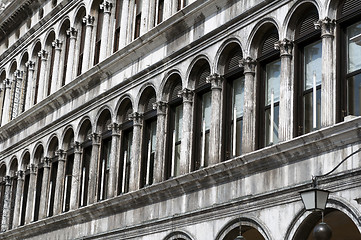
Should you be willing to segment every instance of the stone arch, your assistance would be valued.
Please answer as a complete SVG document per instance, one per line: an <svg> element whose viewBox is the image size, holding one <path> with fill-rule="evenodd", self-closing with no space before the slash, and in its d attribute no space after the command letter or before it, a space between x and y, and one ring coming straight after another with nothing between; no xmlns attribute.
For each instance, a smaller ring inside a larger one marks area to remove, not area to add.
<svg viewBox="0 0 361 240"><path fill-rule="evenodd" d="M166 88L170 86L169 85L168 83L170 78L171 77L175 75L179 75L180 79L182 80L180 70L178 69L174 69L166 73L159 88L160 98L162 100L166 100L165 95L166 92L170 90ZM182 81L182 86L184 85Z"/></svg>
<svg viewBox="0 0 361 240"><path fill-rule="evenodd" d="M295 38L295 32L302 16L305 12L306 11L315 7L320 17L320 8L317 2L318 1L308 0L298 0L292 7L289 11L286 17L282 26L285 31L284 33L284 37L290 40L294 40Z"/></svg>
<svg viewBox="0 0 361 240"><path fill-rule="evenodd" d="M71 19L72 26L76 27L77 23L78 20L82 21L82 19L85 15L86 17L87 10L86 12L86 7L84 3L80 3L82 4L79 4L76 8L74 12L73 19Z"/></svg>
<svg viewBox="0 0 361 240"><path fill-rule="evenodd" d="M108 106L103 106L98 112L98 113L95 119L96 119L96 131L97 133L101 133L107 131L107 128L110 123L112 123L112 118L113 114L111 110Z"/></svg>
<svg viewBox="0 0 361 240"><path fill-rule="evenodd" d="M57 36L55 32L55 30L53 27L49 29L48 30L45 36L44 37L43 41L42 46L46 46L50 44L51 46L51 42L57 38Z"/></svg>
<svg viewBox="0 0 361 240"><path fill-rule="evenodd" d="M9 78L11 79L9 80L13 80L13 76L15 71L17 70L18 66L16 59L13 59L11 62L10 66L9 64L8 75L7 73L8 77Z"/></svg>
<svg viewBox="0 0 361 240"><path fill-rule="evenodd" d="M41 162L44 156L44 148L42 144L40 143L38 143L34 149L33 156L33 163L37 165L38 164Z"/></svg>
<svg viewBox="0 0 361 240"><path fill-rule="evenodd" d="M4 177L7 175L7 167L5 162L3 160L0 164L0 182L2 182Z"/></svg>
<svg viewBox="0 0 361 240"><path fill-rule="evenodd" d="M69 16L65 15L61 20L59 23L58 28L56 30L57 35L55 36L61 37L59 36L63 33L64 27L65 26L69 26L66 28L69 28L71 24Z"/></svg>
<svg viewBox="0 0 361 240"><path fill-rule="evenodd" d="M202 55L195 57L192 61L187 71L187 75L186 73L187 79L187 84L188 85L184 86L193 89L194 89L196 85L195 82L196 79L194 78L196 77L195 72L196 70L200 65L207 64L209 65L209 72L211 72L210 66L211 66L209 59L206 55Z"/></svg>
<svg viewBox="0 0 361 240"><path fill-rule="evenodd" d="M20 58L20 67L19 65L20 70L24 71L25 75L26 73L26 64L29 60L29 55L27 51L26 51L24 52L23 52Z"/></svg>
<svg viewBox="0 0 361 240"><path fill-rule="evenodd" d="M36 60L38 57L38 52L42 49L42 45L40 39L36 39L38 40L35 40L31 50L31 59L32 61L36 61Z"/></svg>
<svg viewBox="0 0 361 240"><path fill-rule="evenodd" d="M261 221L255 218L251 217L241 217L232 220L227 223L216 236L215 240L223 240L234 239L238 236L240 223L242 224L242 235L248 240L261 240L262 237L265 240L272 240L271 235L265 224L261 223Z"/></svg>
<svg viewBox="0 0 361 240"><path fill-rule="evenodd" d="M74 147L74 137L75 139L73 127L70 125L71 126L67 126L64 131L62 137L61 148L66 151L66 150L70 149Z"/></svg>
<svg viewBox="0 0 361 240"><path fill-rule="evenodd" d="M269 31L270 29L274 28L277 30L278 36L280 36L279 25L275 19L271 18L265 18L256 24L256 25L251 32L249 38L248 43L248 47L247 45L249 56L255 59L256 59L258 55L259 49L263 40L264 40L265 33Z"/></svg>
<svg viewBox="0 0 361 240"><path fill-rule="evenodd" d="M162 89L162 100L170 102L168 101L170 101L172 97L169 95L176 95L178 91L182 90L184 88L183 86L183 82L180 74L178 71L174 71L169 74L168 74L166 79L165 79L163 88ZM176 98L176 96L173 97Z"/></svg>
<svg viewBox="0 0 361 240"><path fill-rule="evenodd" d="M225 69L224 71L225 62L226 58L225 60L226 55L229 55L230 51L234 48L238 47L241 51L241 55L243 58L244 52L243 54L243 49L242 45L240 41L237 37L231 37L224 41L220 47L217 51L216 55L216 59L214 68L220 75L224 75Z"/></svg>
<svg viewBox="0 0 361 240"><path fill-rule="evenodd" d="M165 240L194 240L194 239L189 233L182 231L175 231L167 235L164 239Z"/></svg>
<svg viewBox="0 0 361 240"><path fill-rule="evenodd" d="M119 106L117 106L116 122L121 123L122 123L128 120L128 118L129 114L133 112L133 105L134 107L132 100L130 96L127 95L123 97L122 98L119 102Z"/></svg>
<svg viewBox="0 0 361 240"><path fill-rule="evenodd" d="M47 157L52 158L56 156L56 152L59 148L59 140L56 134L53 134L49 139L49 141L47 145L47 149L46 154Z"/></svg>
<svg viewBox="0 0 361 240"><path fill-rule="evenodd" d="M157 98L156 94L156 90L153 84L149 83L147 84L145 84L139 92L138 95L137 100L138 98L138 111L143 113L146 109L150 109L152 103L156 102ZM150 100L148 101L146 103L146 100ZM153 95L155 96L152 96Z"/></svg>
<svg viewBox="0 0 361 240"><path fill-rule="evenodd" d="M30 164L30 153L28 149L26 149L25 151L24 149L23 155L22 153L21 160L20 169L23 171L25 171L28 164Z"/></svg>
<svg viewBox="0 0 361 240"><path fill-rule="evenodd" d="M9 173L10 177L14 177L16 174L16 173L19 169L19 165L18 160L16 156L13 156L10 161L9 166Z"/></svg>
<svg viewBox="0 0 361 240"><path fill-rule="evenodd" d="M93 129L92 128L93 125L89 117L87 116L81 120L79 124L76 133L77 131L77 137L79 142L83 142L87 140L88 136L88 134L92 133Z"/></svg>

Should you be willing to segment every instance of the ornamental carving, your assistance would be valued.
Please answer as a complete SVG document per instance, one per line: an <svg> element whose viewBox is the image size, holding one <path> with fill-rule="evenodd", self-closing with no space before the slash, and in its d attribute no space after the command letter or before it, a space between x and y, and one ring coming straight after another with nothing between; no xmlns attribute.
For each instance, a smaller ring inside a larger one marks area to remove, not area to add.
<svg viewBox="0 0 361 240"><path fill-rule="evenodd" d="M222 87L223 77L218 74L219 73L215 73L210 75L206 78L206 82L209 83L211 83L211 89L222 89Z"/></svg>
<svg viewBox="0 0 361 240"><path fill-rule="evenodd" d="M143 114L136 112L132 112L134 113L129 114L129 119L133 121L133 125L136 126L140 126L142 125L143 115Z"/></svg>
<svg viewBox="0 0 361 240"><path fill-rule="evenodd" d="M320 20L314 23L315 27L315 29L321 30L321 37L334 37L335 22L336 21L327 17L322 20Z"/></svg>
<svg viewBox="0 0 361 240"><path fill-rule="evenodd" d="M179 97L183 98L183 102L193 102L194 92L194 91L187 88L185 88L181 90L178 93L178 97Z"/></svg>
<svg viewBox="0 0 361 240"><path fill-rule="evenodd" d="M101 4L100 5L100 9L104 11L104 13L108 13L110 14L112 6L112 3L108 2L109 1L105 1Z"/></svg>
<svg viewBox="0 0 361 240"><path fill-rule="evenodd" d="M246 74L248 73L253 74L255 73L256 61L250 57L245 58L241 59L239 63L241 64L239 65L244 67L244 73Z"/></svg>
<svg viewBox="0 0 361 240"><path fill-rule="evenodd" d="M83 19L83 23L84 23L88 26L93 26L95 19L93 16L89 15L85 16Z"/></svg>
<svg viewBox="0 0 361 240"><path fill-rule="evenodd" d="M25 65L28 69L29 70L34 71L35 63L36 62L30 61L29 61L25 63Z"/></svg>
<svg viewBox="0 0 361 240"><path fill-rule="evenodd" d="M157 113L158 115L162 115L166 114L167 103L163 101L157 101L159 102L153 103L153 109L157 110Z"/></svg>
<svg viewBox="0 0 361 240"><path fill-rule="evenodd" d="M76 38L77 36L77 31L74 27L70 27L67 31L66 29L66 34L71 38Z"/></svg>
<svg viewBox="0 0 361 240"><path fill-rule="evenodd" d="M285 38L285 39L279 41L275 43L274 47L275 49L280 51L280 56L286 56L291 57L292 55L293 43L289 40Z"/></svg>
<svg viewBox="0 0 361 240"><path fill-rule="evenodd" d="M48 52L46 50L42 50L38 52L38 56L40 57L42 61L46 61L48 57Z"/></svg>
<svg viewBox="0 0 361 240"><path fill-rule="evenodd" d="M58 39L57 39L52 42L52 46L57 50L61 50L62 45L62 41Z"/></svg>
<svg viewBox="0 0 361 240"><path fill-rule="evenodd" d="M120 128L121 130L120 125L121 124L116 123L112 123L107 126L108 130L112 131L113 136L114 135L119 135L120 133Z"/></svg>

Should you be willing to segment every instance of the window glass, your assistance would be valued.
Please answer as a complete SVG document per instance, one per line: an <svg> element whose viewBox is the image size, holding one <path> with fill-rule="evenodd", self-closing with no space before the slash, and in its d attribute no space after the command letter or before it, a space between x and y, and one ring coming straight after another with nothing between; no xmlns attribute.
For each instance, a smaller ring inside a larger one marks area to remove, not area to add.
<svg viewBox="0 0 361 240"><path fill-rule="evenodd" d="M155 152L156 148L156 121L152 121L150 125L150 131L151 137L150 135L151 143L151 152Z"/></svg>
<svg viewBox="0 0 361 240"><path fill-rule="evenodd" d="M266 94L265 98L265 102L266 106L271 104L272 93L273 95L273 99L274 103L279 101L280 91L280 67L281 63L280 60L278 60L273 62L266 65L266 90L265 94Z"/></svg>
<svg viewBox="0 0 361 240"><path fill-rule="evenodd" d="M206 130L210 129L211 119L211 92L208 92L202 95L202 125L204 122Z"/></svg>
<svg viewBox="0 0 361 240"><path fill-rule="evenodd" d="M235 110L236 108L236 114L237 118L243 116L244 106L244 84L245 78L243 77L241 78L239 78L233 81L233 105Z"/></svg>
<svg viewBox="0 0 361 240"><path fill-rule="evenodd" d="M347 28L347 34L348 60L348 73L352 72L356 70L361 69L361 21L352 25Z"/></svg>
<svg viewBox="0 0 361 240"><path fill-rule="evenodd" d="M316 77L316 85L317 85L321 84L322 78L322 44L320 40L316 42L309 45L304 48L304 64L305 68L304 77L304 90L310 89L313 88L314 83L313 82L314 74Z"/></svg>
<svg viewBox="0 0 361 240"><path fill-rule="evenodd" d="M244 84L245 78L243 77L241 78L235 79L232 83L232 90L233 88L232 97L232 130L231 128L232 144L231 148L232 150L232 156L237 156L241 154L242 134L243 117L244 103Z"/></svg>
<svg viewBox="0 0 361 240"><path fill-rule="evenodd" d="M183 105L180 105L176 107L175 112L175 125L176 137L176 141L181 141L182 135L182 126L183 120L182 122L183 114Z"/></svg>

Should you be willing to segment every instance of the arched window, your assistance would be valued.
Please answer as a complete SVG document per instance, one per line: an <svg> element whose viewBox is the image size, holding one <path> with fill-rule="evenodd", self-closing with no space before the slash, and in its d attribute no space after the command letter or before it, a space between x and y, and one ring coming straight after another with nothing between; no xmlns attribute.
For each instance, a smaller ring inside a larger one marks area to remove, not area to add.
<svg viewBox="0 0 361 240"><path fill-rule="evenodd" d="M4 82L6 78L6 74L5 70L3 70L0 75L0 84L1 88L0 95L0 125L1 127L2 120L4 116L4 108L5 92L5 87Z"/></svg>
<svg viewBox="0 0 361 240"><path fill-rule="evenodd" d="M133 26L134 32L134 39L138 38L140 35L141 22L142 12L142 0L135 0L134 11L135 14L134 19L134 28Z"/></svg>
<svg viewBox="0 0 361 240"><path fill-rule="evenodd" d="M77 31L78 29L76 44L76 51L78 51L77 56L78 56L75 62L76 70L76 76L79 76L82 72L83 57L84 53L85 35L86 29L86 25L83 21L84 16L85 18L86 12L84 7L81 7L76 16L76 18L74 26Z"/></svg>
<svg viewBox="0 0 361 240"><path fill-rule="evenodd" d="M89 185L88 187L89 179L89 174L92 149L92 139L88 137L90 136L92 132L92 128L91 124L89 120L87 120L82 123L82 125L80 129L80 140L83 154L82 152L81 174L80 187L79 186L80 191L79 195L80 200L79 201L79 206L86 206L88 202L88 193Z"/></svg>
<svg viewBox="0 0 361 240"><path fill-rule="evenodd" d="M38 101L39 91L39 85L41 70L41 56L37 54L41 51L41 45L39 41L35 46L33 51L32 58L35 63L35 68L34 66L35 71L34 75L36 76L35 79L33 104L35 105Z"/></svg>
<svg viewBox="0 0 361 240"><path fill-rule="evenodd" d="M73 66L68 66L69 49L70 43L70 35L68 35L66 31L70 28L70 24L69 20L66 20L63 24L60 30L60 34L59 38L62 43L62 49L60 60L61 58L60 65L60 69L59 73L60 77L58 81L61 81L61 85L58 87L63 86L64 86L66 81L66 72L68 67L72 67Z"/></svg>
<svg viewBox="0 0 361 240"><path fill-rule="evenodd" d="M183 8L188 4L188 0L177 0L177 11L181 10Z"/></svg>
<svg viewBox="0 0 361 240"><path fill-rule="evenodd" d="M45 190L46 186L42 186L43 180L43 176L44 172L43 163L42 161L44 156L44 150L42 145L39 145L36 150L34 156L34 162L37 167L35 194L34 192L35 199L32 200L35 201L34 208L33 221L37 221L39 218L39 214L41 195L44 187Z"/></svg>
<svg viewBox="0 0 361 240"><path fill-rule="evenodd" d="M94 59L93 65L95 65L100 62L99 61L100 56L101 40L102 40L101 37L103 29L102 30L103 24L104 13L100 8L100 1L95 1L93 4L93 11L97 13L97 17L95 42Z"/></svg>
<svg viewBox="0 0 361 240"><path fill-rule="evenodd" d="M361 54L360 56L361 48L361 16L360 12L361 8L361 1L357 0L346 0L339 3L338 16L338 25L341 29L340 33L341 48L339 52L340 54L339 60L341 67L340 73L341 87L341 108L343 115L342 117L349 115L360 116L361 114Z"/></svg>
<svg viewBox="0 0 361 240"><path fill-rule="evenodd" d="M11 67L10 70L9 78L11 81L11 90L10 95L11 93L10 102L10 120L14 119L18 115L19 101L20 95L21 81L22 80L18 79L18 73L20 76L20 74L17 70L17 64L18 63L14 62Z"/></svg>
<svg viewBox="0 0 361 240"><path fill-rule="evenodd" d="M193 170L208 166L208 162L210 149L209 148L210 138L211 116L212 99L211 94L211 88L210 83L206 83L206 79L210 74L210 66L206 60L199 60L194 66L191 73L191 80L195 81L194 111L193 113L194 117L194 126L193 137L194 147L192 167Z"/></svg>
<svg viewBox="0 0 361 240"><path fill-rule="evenodd" d="M22 73L22 83L20 97L19 102L20 100L18 115L28 109L25 108L25 107L27 103L25 102L30 101L30 96L27 95L30 93L28 89L29 85L28 83L29 81L29 70L27 64L27 63L29 60L29 58L28 53L25 53L20 63L20 70Z"/></svg>
<svg viewBox="0 0 361 240"><path fill-rule="evenodd" d="M49 145L48 152L48 158L51 163L50 172L49 182L48 187L49 191L48 195L47 212L47 216L53 216L55 211L55 204L56 186L57 182L56 182L58 171L58 162L59 158L57 154L56 153L59 147L58 146L58 139L54 136Z"/></svg>
<svg viewBox="0 0 361 240"><path fill-rule="evenodd" d="M154 166L156 146L157 113L157 110L153 109L153 105L156 101L156 95L154 89L150 87L144 90L140 102L143 112L144 119L143 126L142 153L140 186L141 188L145 186L152 185L154 180Z"/></svg>
<svg viewBox="0 0 361 240"><path fill-rule="evenodd" d="M2 223L3 213L5 197L5 183L6 169L6 165L3 163L0 168L0 220ZM1 226L0 230L3 231L2 227Z"/></svg>
<svg viewBox="0 0 361 240"><path fill-rule="evenodd" d="M26 152L22 160L22 170L25 171L24 181L22 195L21 209L20 212L21 212L20 219L20 225L24 225L25 223L25 219L27 208L29 207L28 204L28 195L29 189L30 173L30 169L28 168L30 163L30 153L28 152Z"/></svg>
<svg viewBox="0 0 361 240"><path fill-rule="evenodd" d="M156 5L155 10L156 8L156 13L155 15L156 19L155 23L158 24L162 22L163 21L164 9L164 0L156 0L155 3Z"/></svg>
<svg viewBox="0 0 361 240"><path fill-rule="evenodd" d="M55 39L55 33L53 32L52 31L49 35L45 44L45 50L48 54L48 57L46 70L44 69L41 71L47 71L48 73L47 78L43 80L45 80L44 84L45 88L44 90L40 89L40 91L44 91L44 97L48 96L51 92L52 84L57 84L54 82L55 83L52 82L53 78L53 73L54 67L58 67L59 66L54 66L55 54L55 46L53 46L53 43ZM59 76L55 76L56 78Z"/></svg>
<svg viewBox="0 0 361 240"><path fill-rule="evenodd" d="M115 26L114 39L113 52L115 52L118 50L119 46L120 35L121 21L121 15L122 11L123 1L117 0L116 3L115 14L114 19L115 17ZM124 25L123 27L125 27Z"/></svg>
<svg viewBox="0 0 361 240"><path fill-rule="evenodd" d="M18 180L17 176L18 166L18 162L16 158L15 157L12 161L10 168L10 173L11 187L10 206L9 225L9 229L12 229L14 224L13 221L14 218L15 204L16 201L20 201L20 199L16 199L17 185L17 180Z"/></svg>
<svg viewBox="0 0 361 240"><path fill-rule="evenodd" d="M322 44L320 36L320 30L316 30L314 25L319 19L317 10L313 4L305 4L299 11L303 13L295 16L297 19L295 37L295 65L300 67L295 71L296 87L298 90L298 104L297 108L298 122L298 135L304 134L320 128L321 124L321 104L322 70Z"/></svg>
<svg viewBox="0 0 361 240"><path fill-rule="evenodd" d="M133 121L129 119L129 115L133 112L131 101L129 99L125 99L122 103L118 111L118 120L121 125L121 135L120 150L121 148L119 163L118 186L118 194L125 193L129 191L130 170L130 166L132 163L133 158L132 153L133 127Z"/></svg>
<svg viewBox="0 0 361 240"><path fill-rule="evenodd" d="M259 49L258 56L259 67L260 71L258 75L260 79L259 83L260 87L259 100L259 123L260 127L259 138L259 146L262 147L274 144L278 142L279 112L280 90L280 72L281 62L279 56L279 52L274 49L274 44L279 40L277 29L273 26L267 28Z"/></svg>
<svg viewBox="0 0 361 240"><path fill-rule="evenodd" d="M168 82L169 87L168 106L168 122L167 147L167 155L165 177L167 178L174 177L180 175L180 160L181 148L183 116L183 103L182 98L177 95L182 89L182 82L180 77L178 74L174 74L169 77Z"/></svg>
<svg viewBox="0 0 361 240"><path fill-rule="evenodd" d="M66 152L65 174L64 177L64 191L62 195L63 197L63 202L62 211L65 212L69 211L70 207L70 198L72 194L71 190L72 186L73 171L74 163L74 134L72 129L68 129L64 137L64 149Z"/></svg>

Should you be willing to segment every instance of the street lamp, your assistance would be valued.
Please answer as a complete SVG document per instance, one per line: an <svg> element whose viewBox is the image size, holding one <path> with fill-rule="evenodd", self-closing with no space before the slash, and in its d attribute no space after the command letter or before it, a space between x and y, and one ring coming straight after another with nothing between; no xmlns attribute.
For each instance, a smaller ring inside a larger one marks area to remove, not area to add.
<svg viewBox="0 0 361 240"><path fill-rule="evenodd" d="M312 182L313 188L306 190L300 192L301 198L306 210L309 211L322 211L322 221L315 227L313 231L313 235L314 239L319 240L327 240L331 239L332 233L331 229L323 220L323 212L325 209L329 194L329 191L318 188L318 179L325 177L332 173L342 164L348 159L352 156L359 152L361 152L361 148L356 151L352 153L340 162L337 166L327 173L322 175L314 176L312 178Z"/></svg>
<svg viewBox="0 0 361 240"><path fill-rule="evenodd" d="M242 235L241 228L242 224L240 220L239 231L239 235L233 240L246 240Z"/></svg>

